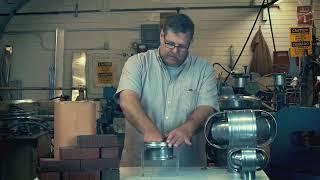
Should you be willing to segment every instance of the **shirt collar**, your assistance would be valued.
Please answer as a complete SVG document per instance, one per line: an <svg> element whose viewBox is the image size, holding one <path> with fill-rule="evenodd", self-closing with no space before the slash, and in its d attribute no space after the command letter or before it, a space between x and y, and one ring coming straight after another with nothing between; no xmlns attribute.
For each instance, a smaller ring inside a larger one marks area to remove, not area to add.
<svg viewBox="0 0 320 180"><path fill-rule="evenodd" d="M160 55L160 46L156 51L157 60L163 65L165 66L165 65ZM179 67L183 67L190 62L191 57L190 52L189 52L185 60Z"/></svg>

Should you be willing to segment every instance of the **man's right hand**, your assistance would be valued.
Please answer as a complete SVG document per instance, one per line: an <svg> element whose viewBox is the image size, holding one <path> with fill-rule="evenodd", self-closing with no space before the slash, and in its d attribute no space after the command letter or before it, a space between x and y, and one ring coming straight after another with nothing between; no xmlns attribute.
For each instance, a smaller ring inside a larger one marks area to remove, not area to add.
<svg viewBox="0 0 320 180"><path fill-rule="evenodd" d="M144 133L144 142L159 142L163 141L163 137L161 133L160 134L159 130L155 129L149 129L151 130L146 130Z"/></svg>
<svg viewBox="0 0 320 180"><path fill-rule="evenodd" d="M133 91L129 90L123 90L120 94L120 106L127 120L144 135L144 142L161 141L163 141L163 137L159 130L157 128L153 123L152 121L145 113L140 102L139 96Z"/></svg>

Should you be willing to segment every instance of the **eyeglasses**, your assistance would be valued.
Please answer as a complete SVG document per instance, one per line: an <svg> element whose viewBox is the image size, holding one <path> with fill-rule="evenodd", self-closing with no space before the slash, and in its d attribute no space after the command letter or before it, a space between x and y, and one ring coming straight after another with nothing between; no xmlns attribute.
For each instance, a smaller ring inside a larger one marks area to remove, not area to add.
<svg viewBox="0 0 320 180"><path fill-rule="evenodd" d="M164 43L165 45L168 49L172 49L176 48L180 50L181 51L187 51L189 48L189 46L181 45L177 45L173 42L169 41L167 41L164 35Z"/></svg>

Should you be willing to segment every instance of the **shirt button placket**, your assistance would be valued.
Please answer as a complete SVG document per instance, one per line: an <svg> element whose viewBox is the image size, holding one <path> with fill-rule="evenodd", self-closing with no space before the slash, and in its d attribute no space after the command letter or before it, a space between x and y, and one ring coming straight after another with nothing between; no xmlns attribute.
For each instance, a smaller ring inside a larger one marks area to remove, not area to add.
<svg viewBox="0 0 320 180"><path fill-rule="evenodd" d="M165 123L164 121L165 126L164 126L167 131L168 129L166 128L170 127L171 122L170 122L169 118L173 118L170 116L170 112L172 101L172 99L173 85L171 81L168 87L167 96L166 104L165 113Z"/></svg>

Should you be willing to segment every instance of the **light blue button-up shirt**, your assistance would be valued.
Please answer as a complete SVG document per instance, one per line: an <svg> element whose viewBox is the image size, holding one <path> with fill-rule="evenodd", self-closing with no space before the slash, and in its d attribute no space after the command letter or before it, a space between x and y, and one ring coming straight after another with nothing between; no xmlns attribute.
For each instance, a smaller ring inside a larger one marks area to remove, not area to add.
<svg viewBox="0 0 320 180"><path fill-rule="evenodd" d="M170 76L167 67L163 62L159 54L159 49L151 50L144 53L136 54L128 59L123 68L119 84L115 97L118 98L121 91L126 89L134 91L139 97L142 106L145 112L154 122L163 135L167 135L171 131L178 127L187 120L187 118L198 106L203 105L210 106L218 111L219 109L216 82L213 71L213 67L205 60L189 54L185 61L176 70L176 76ZM135 166L140 164L140 154L143 149L143 137L131 124L127 122L126 127L125 143L122 158L123 165ZM204 164L205 160L204 149L204 138L198 138L204 133L200 132L192 138L192 146L183 145L180 149L180 165L195 165Z"/></svg>

